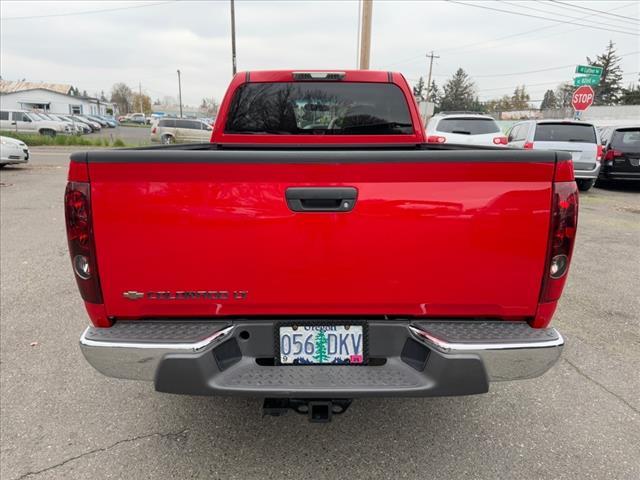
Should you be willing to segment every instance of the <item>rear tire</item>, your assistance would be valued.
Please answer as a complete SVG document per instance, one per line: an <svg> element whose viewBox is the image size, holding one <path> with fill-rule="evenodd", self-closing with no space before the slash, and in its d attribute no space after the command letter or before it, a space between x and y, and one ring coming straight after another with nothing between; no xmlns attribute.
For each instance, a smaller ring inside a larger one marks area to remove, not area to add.
<svg viewBox="0 0 640 480"><path fill-rule="evenodd" d="M164 135L162 138L162 144L169 145L175 143L175 141L173 137L169 135Z"/></svg>
<svg viewBox="0 0 640 480"><path fill-rule="evenodd" d="M576 182L577 182L578 190L583 191L587 191L591 189L595 182L595 180L593 179L577 179Z"/></svg>

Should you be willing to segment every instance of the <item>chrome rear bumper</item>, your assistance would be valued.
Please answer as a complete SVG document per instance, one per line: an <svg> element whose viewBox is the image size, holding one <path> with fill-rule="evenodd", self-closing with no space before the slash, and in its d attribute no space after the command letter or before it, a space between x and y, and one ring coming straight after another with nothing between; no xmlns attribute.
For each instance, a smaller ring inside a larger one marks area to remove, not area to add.
<svg viewBox="0 0 640 480"><path fill-rule="evenodd" d="M118 378L154 381L157 390L175 393L202 394L227 394L289 397L294 398L352 398L362 396L418 396L471 394L487 392L488 382L534 378L543 374L558 361L565 339L554 329L534 329L524 322L484 321L467 320L445 321L372 320L368 322L369 357L384 362L362 366L277 366L274 362L276 320L235 320L231 322L217 321L140 321L118 322L111 328L87 327L80 339L80 347L87 361L97 370L105 375Z"/></svg>

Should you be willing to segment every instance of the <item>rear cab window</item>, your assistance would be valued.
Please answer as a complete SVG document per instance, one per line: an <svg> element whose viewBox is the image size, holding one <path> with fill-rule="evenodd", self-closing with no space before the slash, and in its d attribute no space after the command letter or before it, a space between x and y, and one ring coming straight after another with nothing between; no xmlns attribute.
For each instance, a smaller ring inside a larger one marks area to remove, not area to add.
<svg viewBox="0 0 640 480"><path fill-rule="evenodd" d="M611 148L627 152L640 152L640 127L631 128L619 129L614 132L611 142Z"/></svg>
<svg viewBox="0 0 640 480"><path fill-rule="evenodd" d="M224 130L225 134L249 134L304 135L405 135L414 133L412 121L406 99L401 89L397 85L390 83L345 82L341 83L305 81L299 82L246 83L239 87L231 102Z"/></svg>
<svg viewBox="0 0 640 480"><path fill-rule="evenodd" d="M477 135L498 133L501 131L496 121L490 118L475 117L448 117L440 120L436 126L436 131L446 133L470 135Z"/></svg>
<svg viewBox="0 0 640 480"><path fill-rule="evenodd" d="M564 142L597 143L595 128L591 125L562 122L557 123L543 123L537 124L535 132L534 141Z"/></svg>

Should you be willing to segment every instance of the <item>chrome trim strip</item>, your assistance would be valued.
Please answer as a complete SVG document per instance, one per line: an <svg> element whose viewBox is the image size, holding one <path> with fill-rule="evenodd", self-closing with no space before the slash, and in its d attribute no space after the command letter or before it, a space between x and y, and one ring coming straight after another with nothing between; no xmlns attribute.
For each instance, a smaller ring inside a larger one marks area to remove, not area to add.
<svg viewBox="0 0 640 480"><path fill-rule="evenodd" d="M91 327L87 327L80 337L80 348L87 361L97 370L105 375L117 378L153 381L159 363L165 355L179 353L197 353L208 349L230 336L235 327L231 325L215 332L204 339L191 343L152 343L90 340L86 336Z"/></svg>
<svg viewBox="0 0 640 480"><path fill-rule="evenodd" d="M408 329L413 337L428 347L446 355L452 355L471 354L479 356L482 360L490 381L506 381L533 378L540 376L552 367L560 357L565 342L561 334L556 329L557 338L549 340L503 343L460 343L448 342L422 329L409 324Z"/></svg>
<svg viewBox="0 0 640 480"><path fill-rule="evenodd" d="M100 347L119 348L142 349L152 349L175 350L179 351L184 350L190 352L198 352L203 350L215 341L225 336L233 330L235 326L230 326L215 332L204 339L197 342L189 343L147 343L125 342L118 342L98 341L85 338L91 327L87 327L81 336L80 341L81 345Z"/></svg>
<svg viewBox="0 0 640 480"><path fill-rule="evenodd" d="M544 341L528 342L498 343L451 343L443 340L426 331L417 328L409 324L409 329L412 333L420 338L429 342L437 349L443 353L452 353L456 351L498 350L524 349L535 348L556 347L564 345L564 340L561 334L554 329L558 335L558 339Z"/></svg>

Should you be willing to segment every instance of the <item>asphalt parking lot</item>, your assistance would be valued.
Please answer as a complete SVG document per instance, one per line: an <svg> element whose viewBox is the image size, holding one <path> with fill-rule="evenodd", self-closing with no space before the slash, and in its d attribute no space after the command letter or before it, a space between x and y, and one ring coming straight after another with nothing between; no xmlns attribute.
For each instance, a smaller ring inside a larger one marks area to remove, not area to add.
<svg viewBox="0 0 640 480"><path fill-rule="evenodd" d="M252 399L186 397L155 393L151 384L107 379L86 364L76 343L88 320L74 281L67 252L62 206L68 151L35 148L29 166L4 168L0 176L1 263L0 380L1 479L6 480L29 478L209 478L232 479L271 478L516 478L639 479L640 469L640 188L608 187L581 194L579 235L568 285L553 323L568 340L561 362L543 377L527 381L492 385L491 392L482 396L427 399L376 399L355 401L349 411L329 424L309 424L304 417L291 414L282 418L261 418L261 401Z"/></svg>

